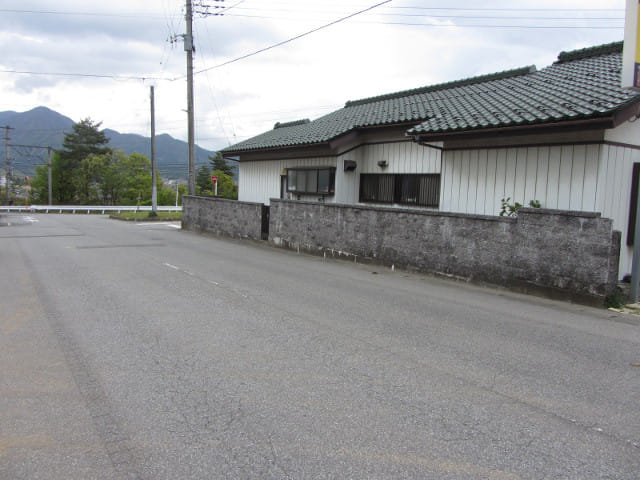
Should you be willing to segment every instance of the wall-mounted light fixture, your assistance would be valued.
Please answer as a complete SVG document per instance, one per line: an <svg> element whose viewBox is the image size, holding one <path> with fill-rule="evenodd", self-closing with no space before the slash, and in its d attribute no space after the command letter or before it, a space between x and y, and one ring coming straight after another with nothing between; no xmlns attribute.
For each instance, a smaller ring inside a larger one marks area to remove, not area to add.
<svg viewBox="0 0 640 480"><path fill-rule="evenodd" d="M388 165L387 161L385 160L381 160L377 162L377 164L378 166L383 169L387 167Z"/></svg>
<svg viewBox="0 0 640 480"><path fill-rule="evenodd" d="M344 160L343 165L344 171L352 171L356 169L357 168L357 164L356 161L350 160Z"/></svg>

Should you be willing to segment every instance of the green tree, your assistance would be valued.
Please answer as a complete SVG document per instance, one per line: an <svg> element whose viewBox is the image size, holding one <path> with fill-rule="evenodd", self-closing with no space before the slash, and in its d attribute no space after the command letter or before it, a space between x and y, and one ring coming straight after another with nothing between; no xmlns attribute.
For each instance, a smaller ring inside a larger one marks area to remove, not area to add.
<svg viewBox="0 0 640 480"><path fill-rule="evenodd" d="M238 187L231 177L222 171L217 170L212 173L212 175L218 175L217 186L217 196L223 198L228 199L237 200L238 196Z"/></svg>
<svg viewBox="0 0 640 480"><path fill-rule="evenodd" d="M182 206L182 196L187 194L187 186L180 184L176 184L172 186L162 186L162 188L158 190L158 205L176 205L176 195L178 199L177 204ZM176 187L179 190L176 193Z"/></svg>
<svg viewBox="0 0 640 480"><path fill-rule="evenodd" d="M220 152L217 152L215 156L216 157L208 156L208 158L211 164L211 171L221 171L226 175L232 178L234 174L234 170L232 166L228 164L226 160L225 160Z"/></svg>
<svg viewBox="0 0 640 480"><path fill-rule="evenodd" d="M101 123L95 123L88 118L73 125L72 132L66 133L63 142L63 148L55 151L52 160L52 198L54 204L88 202L94 193L91 189L93 179L90 164L81 165L83 161L91 155L105 155L111 150L106 146L109 140L103 132L99 130ZM47 167L36 168L36 175L33 180L32 184L34 196L40 202L48 201L47 185L48 179Z"/></svg>
<svg viewBox="0 0 640 480"><path fill-rule="evenodd" d="M203 195L201 196L213 195L213 184L211 178L211 170L206 164L197 169L196 178L196 195Z"/></svg>
<svg viewBox="0 0 640 480"><path fill-rule="evenodd" d="M151 170L151 161L145 156L135 152L128 156L121 152L118 163L118 172L121 178L122 192L121 190L120 204L125 205L135 205L141 203L145 203L151 200L151 185L152 181Z"/></svg>
<svg viewBox="0 0 640 480"><path fill-rule="evenodd" d="M76 183L77 187L76 196L79 203L83 204L102 203L104 200L101 185L104 181L105 176L109 173L111 153L101 155L97 154L92 154L82 160L79 167L76 172Z"/></svg>
<svg viewBox="0 0 640 480"><path fill-rule="evenodd" d="M36 166L35 171L35 175L32 179L31 185L32 189L31 188L32 203L48 204L48 166Z"/></svg>

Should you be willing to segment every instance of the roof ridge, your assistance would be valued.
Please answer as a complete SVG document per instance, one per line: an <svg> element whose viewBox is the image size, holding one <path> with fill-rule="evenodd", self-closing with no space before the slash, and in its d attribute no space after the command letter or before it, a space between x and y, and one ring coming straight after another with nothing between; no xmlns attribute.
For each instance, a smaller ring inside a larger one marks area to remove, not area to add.
<svg viewBox="0 0 640 480"><path fill-rule="evenodd" d="M558 56L558 60L553 64L557 64L584 59L615 53L622 53L624 41L619 41L606 44L569 51L562 51Z"/></svg>
<svg viewBox="0 0 640 480"><path fill-rule="evenodd" d="M362 105L379 101L387 100L426 93L441 90L465 86L496 80L500 80L528 74L536 71L535 64L523 67L499 72L453 81L421 87L413 89L356 100L345 102L345 108L353 106Z"/></svg>
<svg viewBox="0 0 640 480"><path fill-rule="evenodd" d="M297 121L283 122L278 122L274 125L273 129L275 130L276 129L289 127L301 125L310 123L310 119L306 118L307 119L295 120Z"/></svg>

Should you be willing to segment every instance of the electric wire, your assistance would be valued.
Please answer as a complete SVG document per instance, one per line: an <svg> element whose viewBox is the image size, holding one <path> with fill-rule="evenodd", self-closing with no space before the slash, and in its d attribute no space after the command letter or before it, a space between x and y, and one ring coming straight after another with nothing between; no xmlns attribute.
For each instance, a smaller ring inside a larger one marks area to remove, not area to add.
<svg viewBox="0 0 640 480"><path fill-rule="evenodd" d="M311 34L327 28L374 9L392 1L393 0L384 0L384 1L326 24L285 40L234 59L222 63L217 65L194 72L194 75L201 73L237 62L275 48L295 41Z"/></svg>

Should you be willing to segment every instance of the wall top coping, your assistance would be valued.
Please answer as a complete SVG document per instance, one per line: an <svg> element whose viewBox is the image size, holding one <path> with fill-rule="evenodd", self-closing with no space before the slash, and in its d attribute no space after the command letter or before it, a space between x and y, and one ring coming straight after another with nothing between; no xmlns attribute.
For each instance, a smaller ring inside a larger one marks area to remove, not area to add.
<svg viewBox="0 0 640 480"><path fill-rule="evenodd" d="M394 207L388 207L357 204L321 203L310 201L281 199L272 198L271 203L282 203L301 204L319 207L343 209L354 209L370 211L402 213L406 213L418 215L429 216L449 217L479 219L489 221L495 221L511 223L517 222L517 217L498 216L488 215L468 214L453 212L444 212L436 210L428 210ZM586 218L601 218L601 212L595 212L538 208L521 207L518 211L520 214L529 215L543 215L564 216Z"/></svg>
<svg viewBox="0 0 640 480"><path fill-rule="evenodd" d="M222 198L210 196L185 195L184 195L183 198L201 200L213 202L233 203L238 205L253 206L261 207L265 204L254 202L247 202Z"/></svg>
<svg viewBox="0 0 640 480"><path fill-rule="evenodd" d="M535 208L523 207L518 209L518 213L523 214L553 215L562 216L568 216L588 218L601 218L601 212L576 211L572 210L546 209L548 208Z"/></svg>
<svg viewBox="0 0 640 480"><path fill-rule="evenodd" d="M316 207L320 207L342 209L352 209L368 211L376 211L384 213L405 213L417 215L436 217L448 217L459 218L478 219L490 221L509 223L513 223L517 222L517 218L511 217L486 215L468 214L452 212L444 212L436 210L426 210L396 207L388 207L353 204L327 203L320 203L311 201L293 200L271 198L271 204L277 203L302 204Z"/></svg>

